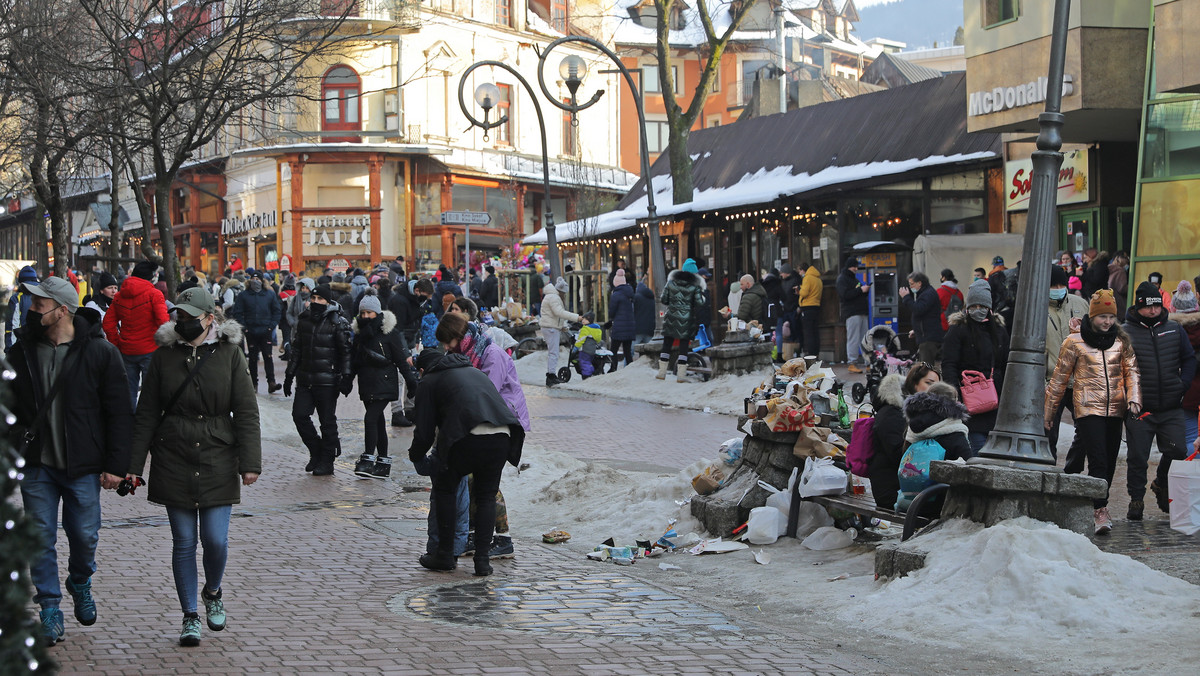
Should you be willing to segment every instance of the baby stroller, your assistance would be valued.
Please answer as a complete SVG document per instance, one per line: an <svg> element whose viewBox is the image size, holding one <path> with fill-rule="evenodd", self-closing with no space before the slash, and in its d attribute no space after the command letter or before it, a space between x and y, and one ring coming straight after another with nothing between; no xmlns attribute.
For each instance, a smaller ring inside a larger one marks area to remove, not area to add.
<svg viewBox="0 0 1200 676"><path fill-rule="evenodd" d="M854 383L851 393L853 402L860 405L869 394L873 396L884 377L891 373L905 375L912 364L909 352L903 350L898 336L890 326L880 325L869 330L861 344L861 348L868 360L867 383Z"/></svg>
<svg viewBox="0 0 1200 676"><path fill-rule="evenodd" d="M571 381L571 368L583 378L599 375L616 370L618 365L617 356L602 344L589 337L581 347L576 345L578 332L582 325L573 322L568 331L564 331L563 335L569 338L570 349L567 366L560 368L557 375L563 383ZM588 369L585 365L585 359L591 362L591 374L584 374ZM566 343L568 338L564 338L561 342Z"/></svg>

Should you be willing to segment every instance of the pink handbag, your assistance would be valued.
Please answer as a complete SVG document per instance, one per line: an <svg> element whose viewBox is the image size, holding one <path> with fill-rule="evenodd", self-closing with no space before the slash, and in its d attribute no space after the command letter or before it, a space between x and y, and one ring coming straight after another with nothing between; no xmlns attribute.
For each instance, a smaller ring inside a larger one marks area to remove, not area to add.
<svg viewBox="0 0 1200 676"><path fill-rule="evenodd" d="M986 375L977 371L966 370L961 372L961 391L964 404L970 414L975 415L995 411L998 407L998 395L991 374Z"/></svg>

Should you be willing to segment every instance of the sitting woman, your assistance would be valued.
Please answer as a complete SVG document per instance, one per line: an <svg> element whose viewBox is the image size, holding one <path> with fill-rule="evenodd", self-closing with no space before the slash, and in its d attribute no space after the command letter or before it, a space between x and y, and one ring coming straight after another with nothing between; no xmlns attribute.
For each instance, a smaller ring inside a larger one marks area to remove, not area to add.
<svg viewBox="0 0 1200 676"><path fill-rule="evenodd" d="M929 463L934 460L946 460L967 459L973 455L968 439L968 428L964 421L968 418L965 406L958 401L957 390L946 383L939 382L931 384L927 389L908 398L904 405L904 414L909 426L906 435L907 448L900 462L898 481L901 492L896 504L896 511L906 512L913 498L932 483L929 474ZM941 507L937 502L928 504L924 515L935 516Z"/></svg>
<svg viewBox="0 0 1200 676"><path fill-rule="evenodd" d="M940 373L935 369L929 365L923 362L919 362L910 369L904 381L903 392L904 396L910 396L917 393L926 391L933 384L941 381Z"/></svg>
<svg viewBox="0 0 1200 676"><path fill-rule="evenodd" d="M903 382L899 374L889 374L883 378L872 397L872 401L875 411L872 433L874 449L868 466L871 491L877 506L890 510L895 504L899 490L898 473L901 458L905 448L905 437L907 426L903 411L905 397L902 391Z"/></svg>

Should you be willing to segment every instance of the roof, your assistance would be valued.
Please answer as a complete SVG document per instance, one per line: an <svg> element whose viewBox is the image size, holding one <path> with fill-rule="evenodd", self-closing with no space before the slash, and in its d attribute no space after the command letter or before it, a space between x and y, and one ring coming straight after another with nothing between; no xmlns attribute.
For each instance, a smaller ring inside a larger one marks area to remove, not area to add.
<svg viewBox="0 0 1200 676"><path fill-rule="evenodd" d="M910 62L884 51L864 71L860 79L871 84L883 84L889 87L900 86L942 77L943 73L938 70Z"/></svg>
<svg viewBox="0 0 1200 676"><path fill-rule="evenodd" d="M783 196L799 196L832 186L896 176L922 168L994 161L1000 157L1001 135L990 133L967 133L967 119L965 74L955 73L909 85L690 133L688 151L693 160L694 200L678 205L672 203L668 155L664 152L650 169L659 216L670 216L771 202ZM630 227L647 216L644 182L640 179L614 210L589 226L587 234L592 236ZM570 239L577 225L562 224L560 240ZM545 241L541 231L526 239L527 244Z"/></svg>

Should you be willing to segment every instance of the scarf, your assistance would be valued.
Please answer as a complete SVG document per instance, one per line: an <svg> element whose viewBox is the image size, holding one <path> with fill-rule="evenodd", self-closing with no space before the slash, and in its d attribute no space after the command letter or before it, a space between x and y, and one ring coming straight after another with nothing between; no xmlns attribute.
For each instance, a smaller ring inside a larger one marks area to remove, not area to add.
<svg viewBox="0 0 1200 676"><path fill-rule="evenodd" d="M488 346L492 344L491 338L475 322L468 322L467 327L467 332L461 340L458 348L458 352L467 356L473 367L482 370L485 352Z"/></svg>
<svg viewBox="0 0 1200 676"><path fill-rule="evenodd" d="M1118 335L1118 325L1114 324L1107 332L1102 332L1096 329L1092 324L1090 318L1084 318L1081 328L1081 335L1085 343L1096 349L1103 350L1107 350L1112 348Z"/></svg>

